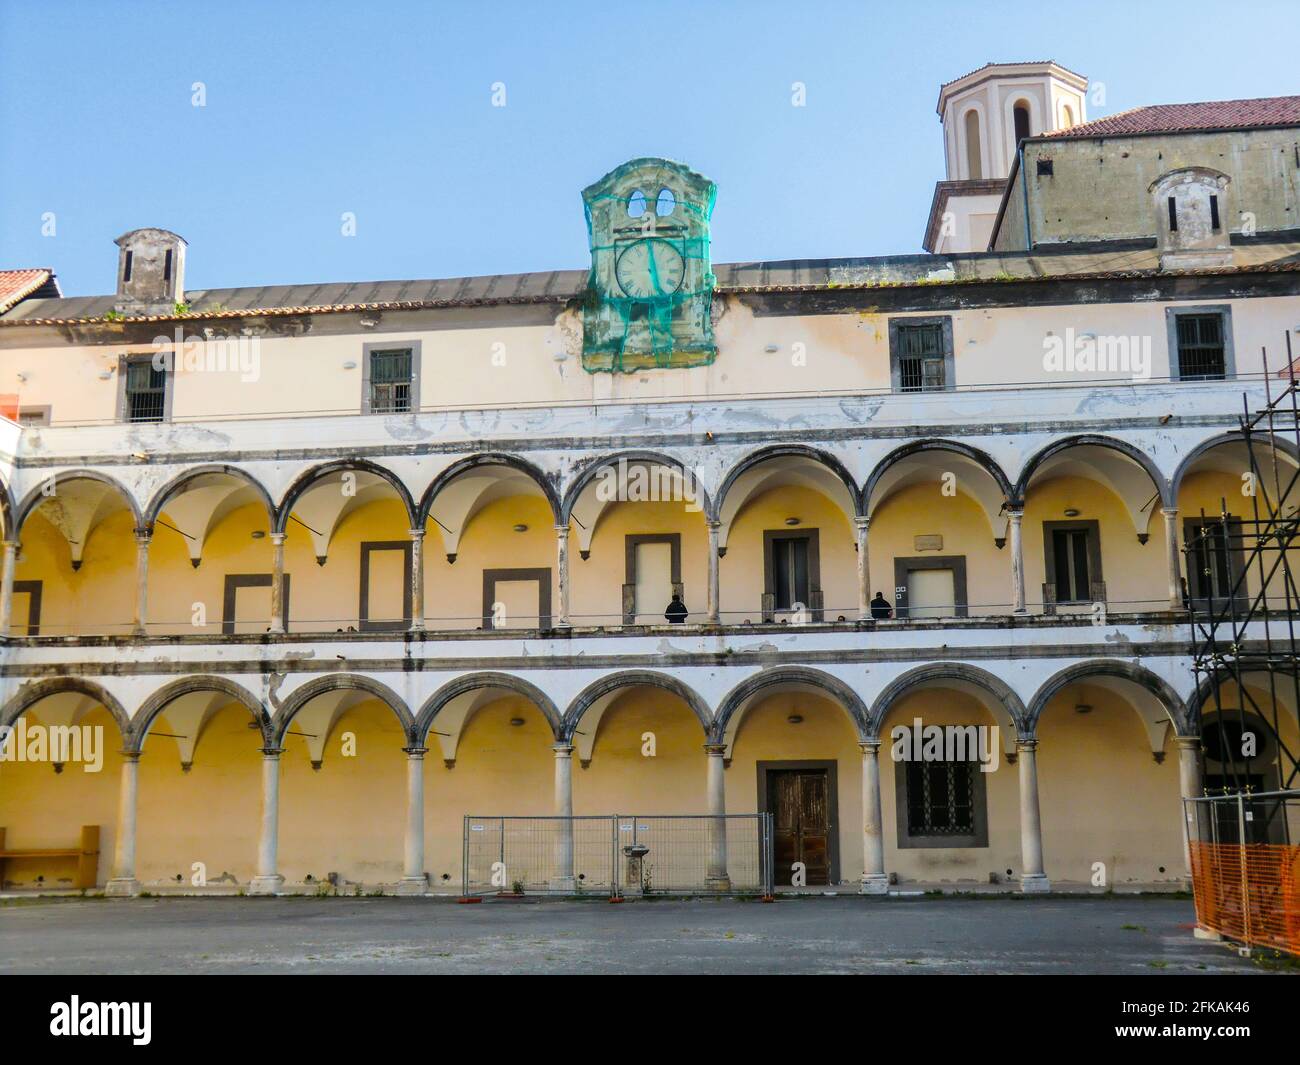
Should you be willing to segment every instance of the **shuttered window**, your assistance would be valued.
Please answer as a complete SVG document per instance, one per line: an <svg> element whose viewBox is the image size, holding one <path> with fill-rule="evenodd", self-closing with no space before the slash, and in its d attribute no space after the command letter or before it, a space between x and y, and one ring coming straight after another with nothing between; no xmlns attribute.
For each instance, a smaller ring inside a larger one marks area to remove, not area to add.
<svg viewBox="0 0 1300 1065"><path fill-rule="evenodd" d="M412 353L410 349L370 351L370 385L369 410L375 413L390 413L407 412L411 410L412 380Z"/></svg>

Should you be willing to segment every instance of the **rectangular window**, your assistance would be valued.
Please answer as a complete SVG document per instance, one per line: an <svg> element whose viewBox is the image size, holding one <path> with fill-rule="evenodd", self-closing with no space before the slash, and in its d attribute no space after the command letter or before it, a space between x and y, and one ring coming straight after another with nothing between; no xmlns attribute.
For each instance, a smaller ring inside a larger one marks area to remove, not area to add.
<svg viewBox="0 0 1300 1065"><path fill-rule="evenodd" d="M924 318L892 318L889 323L891 370L891 382L894 390L900 392L940 391L954 387L952 318L943 316Z"/></svg>
<svg viewBox="0 0 1300 1065"><path fill-rule="evenodd" d="M806 608L810 605L809 558L809 537L790 537L771 540L774 605L777 610L794 610L797 604Z"/></svg>
<svg viewBox="0 0 1300 1065"><path fill-rule="evenodd" d="M1192 599L1223 603L1232 593L1243 564L1241 524L1239 519L1229 516L1226 530L1223 521L1218 519L1189 519L1185 524L1184 535L1188 550L1189 564L1188 583ZM1240 598L1247 592L1243 586L1237 593Z"/></svg>
<svg viewBox="0 0 1300 1065"><path fill-rule="evenodd" d="M900 326L898 330L898 355L900 382L900 392L941 390L945 387L944 372L943 331L940 325L920 325L916 326Z"/></svg>
<svg viewBox="0 0 1300 1065"><path fill-rule="evenodd" d="M1169 228L1170 232L1176 232L1178 228L1177 222L1176 201L1174 197L1170 196L1167 201Z"/></svg>
<svg viewBox="0 0 1300 1065"><path fill-rule="evenodd" d="M1085 529L1056 529L1052 534L1056 593L1057 602L1092 602L1089 557L1089 531Z"/></svg>
<svg viewBox="0 0 1300 1065"><path fill-rule="evenodd" d="M1178 377L1183 380L1223 380L1226 375L1224 318L1220 313L1205 314L1178 314L1175 319L1178 368Z"/></svg>
<svg viewBox="0 0 1300 1065"><path fill-rule="evenodd" d="M978 771L976 763L968 761L913 761L906 762L907 818L908 836L955 836L968 837L976 834L974 776Z"/></svg>
<svg viewBox="0 0 1300 1065"><path fill-rule="evenodd" d="M396 413L409 412L412 407L413 361L411 349L388 349L369 351L369 412L374 413Z"/></svg>
<svg viewBox="0 0 1300 1065"><path fill-rule="evenodd" d="M153 356L146 356L126 360L124 370L124 420L134 423L161 422L165 420L167 410L166 399L168 376L166 369L157 367Z"/></svg>
<svg viewBox="0 0 1300 1065"><path fill-rule="evenodd" d="M1210 198L1211 223L1213 231L1218 232L1221 227L1219 209L1219 203L1217 195L1211 195Z"/></svg>

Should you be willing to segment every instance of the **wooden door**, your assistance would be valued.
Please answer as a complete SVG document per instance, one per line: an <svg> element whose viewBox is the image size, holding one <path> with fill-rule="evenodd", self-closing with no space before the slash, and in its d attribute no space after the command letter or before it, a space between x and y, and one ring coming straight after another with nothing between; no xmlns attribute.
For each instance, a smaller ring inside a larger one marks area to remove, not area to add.
<svg viewBox="0 0 1300 1065"><path fill-rule="evenodd" d="M772 770L768 772L768 810L773 814L773 840L775 883L786 886L792 885L792 863L803 862L806 868L806 884L811 885L828 885L830 880L830 835L828 774L826 769Z"/></svg>

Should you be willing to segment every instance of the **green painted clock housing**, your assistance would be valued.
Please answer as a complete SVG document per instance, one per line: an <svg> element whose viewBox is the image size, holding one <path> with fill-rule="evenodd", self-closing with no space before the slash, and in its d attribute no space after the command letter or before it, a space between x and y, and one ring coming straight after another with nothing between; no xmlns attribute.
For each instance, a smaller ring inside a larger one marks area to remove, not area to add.
<svg viewBox="0 0 1300 1065"><path fill-rule="evenodd" d="M623 372L708 365L716 356L712 324L712 299L715 282L710 263L710 221L716 196L716 184L685 166L667 159L643 158L624 163L582 192L592 261L583 307L583 367L590 372Z"/></svg>

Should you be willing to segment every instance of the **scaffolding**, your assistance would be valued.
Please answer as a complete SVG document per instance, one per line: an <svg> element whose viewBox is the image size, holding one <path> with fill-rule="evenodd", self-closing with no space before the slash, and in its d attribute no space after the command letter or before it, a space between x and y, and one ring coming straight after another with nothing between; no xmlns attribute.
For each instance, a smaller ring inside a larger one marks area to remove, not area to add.
<svg viewBox="0 0 1300 1065"><path fill-rule="evenodd" d="M1234 514L1226 497L1221 498L1219 515L1202 514L1188 527L1183 546L1187 576L1183 591L1191 625L1192 667L1198 694L1195 725L1219 770L1205 780L1207 794L1246 794L1300 788L1300 751L1286 742L1281 720L1282 706L1300 707L1300 641L1296 630L1300 614L1300 552L1300 509L1300 466L1293 461L1287 470L1278 459L1284 453L1300 457L1300 386L1287 333L1287 362L1278 391L1264 350L1265 407L1253 412L1244 392L1240 431L1249 466L1242 474L1241 493L1249 513ZM1255 753L1264 738L1276 754L1271 770L1259 764ZM1257 736L1251 717L1265 722L1272 734L1267 738ZM1225 706L1224 689L1232 691L1234 705ZM1209 713L1214 713L1208 733L1204 726ZM1251 688L1268 695L1258 699Z"/></svg>

